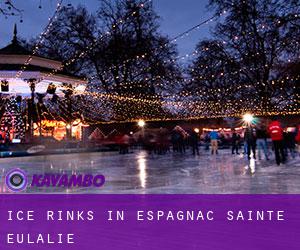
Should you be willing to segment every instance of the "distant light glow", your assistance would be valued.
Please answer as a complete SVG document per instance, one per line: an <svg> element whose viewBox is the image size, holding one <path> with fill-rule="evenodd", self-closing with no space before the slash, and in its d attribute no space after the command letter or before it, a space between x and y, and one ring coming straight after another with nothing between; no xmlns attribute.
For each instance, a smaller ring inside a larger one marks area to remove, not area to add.
<svg viewBox="0 0 300 250"><path fill-rule="evenodd" d="M199 133L200 132L199 128L195 128L194 131L194 132Z"/></svg>
<svg viewBox="0 0 300 250"><path fill-rule="evenodd" d="M76 91L80 93L83 93L85 91L86 87L86 85L79 85L75 88L75 92Z"/></svg>
<svg viewBox="0 0 300 250"><path fill-rule="evenodd" d="M249 124L253 122L254 118L253 115L252 115L248 113L244 115L243 118L244 121Z"/></svg>
<svg viewBox="0 0 300 250"><path fill-rule="evenodd" d="M139 128L140 127L144 127L145 125L145 121L143 120L139 120L138 123Z"/></svg>

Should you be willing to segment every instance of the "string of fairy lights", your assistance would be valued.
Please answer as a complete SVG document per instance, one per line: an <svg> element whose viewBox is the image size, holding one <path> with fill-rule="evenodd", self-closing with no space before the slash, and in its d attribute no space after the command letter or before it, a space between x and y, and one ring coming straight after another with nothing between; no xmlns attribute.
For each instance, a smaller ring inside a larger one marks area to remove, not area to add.
<svg viewBox="0 0 300 250"><path fill-rule="evenodd" d="M95 88L91 90L87 89L84 93L78 92L71 87L65 86L66 91L69 87L73 91L72 100L73 104L70 111L64 102L60 101L54 105L47 100L44 104L46 111L40 113L36 104L35 106L37 115L39 120L46 119L50 116L54 119L58 118L67 123L69 119L68 112L72 116L78 113L82 113L85 120L90 124L121 122L132 122L141 119L148 121L175 120L181 119L188 120L205 118L234 117L239 117L249 111L255 115L291 115L300 114L299 105L299 95L296 91L300 76L292 77L287 76L282 79L276 79L265 82L229 84L226 89L217 87L213 88L206 87L190 90L185 89L175 94L164 93L147 95L147 93L137 93L133 91L122 93L107 93ZM254 95L246 97L241 95L246 91L266 84L273 86L275 90L282 90L286 84L290 84L294 94L287 96L278 95L270 107L266 107L264 100ZM167 79L163 76L158 75L154 77L145 77L141 82L130 81L122 82L118 85L125 89L143 88L154 85L156 87L172 86L176 83L172 80ZM22 74L30 63L34 55L37 54L57 17L63 5L63 0L60 0L53 15L45 29L40 35L32 53L25 62L21 69L15 77L20 79ZM199 81L214 81L241 74L245 70L255 72L261 68L248 67L244 66L234 71L189 78L183 78L179 80L185 84L190 84ZM76 53L74 57L63 63L61 67L53 70L38 81L59 73L64 68L83 58L107 36L112 33L106 32L86 47L83 51ZM155 50L162 49L170 44L186 37L203 26L226 14L226 10L179 34ZM201 51L195 50L191 53L165 60L162 63L175 63L198 56ZM121 62L118 66L112 66L101 73L107 74L116 67L124 67L129 61L140 62L148 55L145 53ZM139 71L146 72L158 65L157 63L150 66L140 67ZM114 28L126 22L129 17L117 20ZM97 80L97 75L93 75L88 78L91 83ZM138 7L143 8L145 4L152 0L141 3ZM203 64L199 66L205 68L210 66ZM233 37L233 40L238 41L239 37ZM267 29L263 25L260 29ZM237 97L232 99L228 98L233 96ZM107 80L114 82L112 78ZM114 113L117 113L117 120Z"/></svg>
<svg viewBox="0 0 300 250"><path fill-rule="evenodd" d="M170 105L170 106L183 109L182 114L178 113L176 115L177 118L187 119L190 117L218 117L226 115L227 116L239 116L239 114L249 111L258 115L261 114L267 115L282 114L299 114L299 108L286 105L287 107L283 109L281 104L275 105L274 106L272 111L266 110L265 107L259 104L259 98L252 98L248 100L244 98L239 100L229 101L221 104L219 103L205 101L199 102L191 101L193 102L175 101L144 100L140 98L133 98L126 96L120 96L111 94L91 93L85 96L89 102L85 105L81 103L76 109L73 106L73 112L78 112L78 110L82 112L87 111L90 117L95 115L96 119L88 119L90 124L99 122L99 114L107 114L109 109L107 109L108 106L113 107L117 104L122 104L123 120L130 121L134 119L130 115L132 112L130 105L134 105L137 109L138 113L133 115L139 115L140 118L142 115L145 120L155 120L159 118L151 116L151 113L145 114L146 107L150 107L152 113L159 112L161 112L161 107ZM164 113L160 113L161 119L171 119L170 114ZM294 103L298 100L299 104L299 96L295 100L290 101L286 98L282 101ZM125 107L125 104L129 105L129 108ZM195 114L203 114L201 115L195 116ZM240 105L245 106L243 109ZM247 108L245 104L249 104ZM63 111L64 108L60 107Z"/></svg>
<svg viewBox="0 0 300 250"><path fill-rule="evenodd" d="M206 24L212 21L217 17L226 14L226 11L224 11L220 14L210 18L202 23L194 27L179 35L170 41L170 42L177 41L178 38L182 38L189 35L189 32L200 28L202 24ZM163 63L171 62L175 63L179 60L184 60L192 57L199 54L201 52L197 50L196 50L191 53L183 56L179 56L173 59L163 61L165 62ZM132 59L128 59L116 66L112 66L108 69L102 72L104 75L110 71L111 70L117 67L123 67L125 66L127 62L132 61ZM135 60L143 59L147 55L146 53L141 55L136 56ZM97 75L93 75L95 76L89 77L91 81L97 78ZM263 30L267 28L264 24L259 30ZM238 36L234 36L233 39L235 41L239 40ZM147 68L149 69L153 67L157 66L157 64ZM296 44L299 45L299 41L295 41ZM238 70L237 72L233 72L233 74L235 74L239 73ZM209 48L202 48L205 50L209 50ZM256 53L256 54L252 56L256 56L260 53ZM288 59L288 63L292 60ZM224 45L227 42L223 41ZM243 68L247 70L248 67ZM266 68L269 65L265 65ZM184 82L187 79L183 79ZM242 71L242 69L239 70Z"/></svg>
<svg viewBox="0 0 300 250"><path fill-rule="evenodd" d="M58 68L53 70L48 74L44 77L49 77L56 74L57 73L65 68L69 66L78 60L85 57L87 54L99 44L99 42L103 41L103 39L112 34L110 31L107 31L101 35L100 36L97 40L96 37L93 42L91 44L87 45L85 49L81 52L75 55L75 56L63 63L62 63L61 67ZM124 18L121 18L115 21L115 24L113 24L112 29L112 30L116 29L119 24L122 24L127 22L130 18L136 14L136 11L133 11L131 14ZM142 8L148 3L152 2L152 0L147 0L145 1L140 3L137 7Z"/></svg>
<svg viewBox="0 0 300 250"><path fill-rule="evenodd" d="M40 34L32 52L31 55L29 55L24 64L21 68L21 70L17 72L15 78L20 78L22 74L33 59L33 56L37 54L45 39L47 35L51 30L52 27L54 23L57 19L59 13L63 6L63 0L59 0L57 4L56 9L53 16L47 20L49 20L49 21L44 31ZM87 55L89 51L90 51L100 42L107 36L108 36L112 33L108 31L107 31L98 38L100 39L94 39L93 43L87 46L86 46L85 50L81 52L62 64L59 68L54 69L39 80L40 81L44 80L47 77L53 76L54 75L62 70L66 67L69 66L77 60ZM115 25L113 25L112 29L116 28L118 24L121 24L127 21L130 17L135 15L137 11L133 11L130 15L125 18L121 18L117 20ZM147 2L152 2L152 0L148 0L141 3L140 3L138 7L143 8Z"/></svg>
<svg viewBox="0 0 300 250"><path fill-rule="evenodd" d="M274 111L269 111L264 109L261 105L255 104L258 100L256 98L252 98L248 100L245 99L232 101L230 101L222 104L213 102L199 102L195 105L194 103L186 103L186 107L181 103L172 103L172 107L176 106L183 107L185 112L182 112L182 114L176 114L176 118L181 117L182 119L186 119L190 117L220 117L225 115L228 116L239 116L240 113L244 113L250 111L258 115L261 114L267 115L282 114L299 114L299 109L294 109L291 107L283 110L279 105L274 107ZM157 102L157 103L144 102L139 99L128 98L124 97L123 99L125 99L127 104L131 104L136 106L140 115L145 111L145 106L149 105L152 109L153 113L154 109L159 112L162 103ZM94 112L99 115L101 112L106 114L108 112L104 109L100 109L98 104L93 110L90 102L89 104L80 108L80 110L88 110L89 113ZM111 104L117 97L117 103L121 102L120 101L119 96L105 96L101 97L102 103L101 101L102 106L105 101ZM126 111L132 111L130 106L128 110L126 110L126 107L122 107L122 111L124 112L124 120L129 121L133 119L131 116L125 116L131 113ZM151 117L151 114L143 116L143 119L148 120L153 120L160 119L157 117ZM169 119L173 116L169 114L161 114L161 119ZM93 120L96 124L99 120ZM241 108L241 104L246 107L242 108ZM244 104L248 102L248 107ZM249 105L250 101L254 104ZM219 108L222 106L223 110ZM194 115L198 113L198 116ZM154 106L153 104L158 104Z"/></svg>
<svg viewBox="0 0 300 250"><path fill-rule="evenodd" d="M261 69L259 68L252 68L242 67L242 68L238 70L225 73L222 72L218 74L215 74L197 77L188 78L184 78L180 79L183 83L188 84L194 82L198 80L203 81L213 81L220 78L224 78L224 79L228 76L232 76L236 75L241 74L242 71L247 69L249 73L250 72L256 72ZM157 76L153 78L149 78L145 77L143 82L142 82L138 84L136 82L128 81L117 84L125 89L127 85L130 89L132 86L137 87L144 87L148 85L153 84L158 87L162 87L166 84L171 84L175 82L173 81L167 80L162 77L158 75L159 76ZM289 76L286 76L285 79L275 80L277 79L271 80L266 81L273 84L271 85L273 85L278 82L284 83L284 81L298 81L299 77L290 78ZM233 85L227 86L231 89L233 87L238 89L241 88L246 87L244 88L251 87L246 83L242 83L244 84L237 85ZM187 96L185 95L195 94L195 90L191 92L184 91L184 94L176 94L176 96L180 95ZM251 86L254 86L267 84L264 82L256 82L255 84L251 83ZM209 91L219 91L217 87L216 89L212 89ZM155 81L158 80L162 80L163 78L163 83L160 81ZM152 80L149 83L148 80ZM225 91L228 90L227 88ZM175 98L175 96L172 97Z"/></svg>
<svg viewBox="0 0 300 250"><path fill-rule="evenodd" d="M26 69L32 60L34 55L37 54L39 49L48 33L50 32L53 24L56 20L59 13L63 5L63 0L60 0L57 5L56 9L53 16L49 18L49 22L46 27L45 30L40 35L32 53L27 59L19 72L18 71L15 77L16 78L20 78L22 74ZM59 68L53 70L48 74L38 80L38 81L42 81L47 77L49 77L55 74L61 70L66 66L68 66L74 62L78 59L84 56L94 47L98 44L99 40L95 39L93 44L92 44L87 47L85 51L81 52L79 55L75 55L75 57L66 62ZM119 24L123 23L132 16L136 14L135 10L130 16L125 18L126 19L121 19L117 20L114 28ZM106 32L100 36L100 41L105 37L111 34L109 33L111 32ZM144 7L145 3L150 2L152 1L150 0L149 0L139 4L140 9ZM37 105L35 105L35 108L37 108Z"/></svg>
<svg viewBox="0 0 300 250"><path fill-rule="evenodd" d="M54 22L55 22L60 11L63 5L63 0L59 0L56 6L55 12L54 13L52 17L48 18L48 23L46 27L38 37L38 38L32 52L28 57L21 68L21 70L17 72L15 78L20 78L22 74L33 59L33 57L37 54L45 39L45 38L50 31Z"/></svg>
<svg viewBox="0 0 300 250"><path fill-rule="evenodd" d="M200 29L202 26L208 24L218 18L226 14L226 11L224 11L219 14L214 15L211 17L205 20L183 32L177 35L171 39L167 42L160 46L156 49L154 49L153 53L158 50L163 48L169 46L170 43L176 42L180 39L182 39L188 36L193 32ZM113 65L103 72L103 74L105 74L114 69L117 67L121 67L126 65L126 63L141 60L142 60L149 54L146 52L140 55L136 55L135 58L130 58L126 60L125 60L116 66ZM177 62L178 60L182 60L192 55L195 55L199 52L196 50L190 54L187 54L183 56L178 56L172 59L166 60L164 60L164 63L171 62ZM88 79L93 80L94 76L93 76Z"/></svg>

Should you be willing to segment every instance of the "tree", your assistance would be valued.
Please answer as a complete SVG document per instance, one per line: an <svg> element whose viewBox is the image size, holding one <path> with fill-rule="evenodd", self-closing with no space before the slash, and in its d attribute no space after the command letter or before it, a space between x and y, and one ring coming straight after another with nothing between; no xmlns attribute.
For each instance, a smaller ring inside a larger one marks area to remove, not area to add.
<svg viewBox="0 0 300 250"><path fill-rule="evenodd" d="M46 57L64 62L64 70L77 75L81 75L84 70L83 65L85 60L81 60L80 54L88 51L88 47L92 46L98 34L95 17L88 12L84 7L80 5L76 8L69 6L63 6L57 15L57 19L53 23L49 32L45 36L43 42L43 46L41 46L38 52L41 55ZM39 38L30 41L31 47L34 47L34 45ZM76 60L71 63L71 59Z"/></svg>
<svg viewBox="0 0 300 250"><path fill-rule="evenodd" d="M22 10L21 10L15 5L15 1L9 0L1 0L0 3L0 14L1 14L7 18L9 16L21 16L22 12Z"/></svg>
<svg viewBox="0 0 300 250"><path fill-rule="evenodd" d="M98 17L102 22L102 29L109 31L111 35L106 41L106 45L99 51L97 63L101 71L96 72L102 84L106 90L131 94L139 94L143 93L147 95L154 94L157 88L164 85L164 81L178 80L180 73L178 67L174 61L174 59L177 54L174 45L170 44L168 38L161 35L158 31L158 17L154 11L151 2L144 3L134 0L120 0L113 3L110 1L104 1L104 3L98 12ZM111 78L113 80L111 85Z"/></svg>
<svg viewBox="0 0 300 250"><path fill-rule="evenodd" d="M224 108L227 102L234 101L237 96L237 90L240 80L239 74L234 73L239 71L239 65L236 64L233 57L226 51L224 44L217 40L206 40L199 43L196 48L197 56L193 63L192 67L188 70L191 77L190 82L185 88L186 93L193 93L195 103L199 101L205 104L202 109L198 109L198 115L219 115L224 114Z"/></svg>
<svg viewBox="0 0 300 250"><path fill-rule="evenodd" d="M65 69L73 73L90 77L90 84L87 95L91 92L106 93L115 96L109 99L114 102L114 111L118 120L140 118L139 113L148 113L152 117L157 111L160 115L163 111L159 102L161 98L157 95L162 91L174 91L174 85L181 80L181 73L175 59L177 54L175 46L170 43L168 38L159 33L158 17L154 11L151 3L134 0L119 0L115 1L103 1L96 14L90 14L83 6L73 7L64 7L46 38L41 53L46 56L55 57L65 62ZM134 101L134 105L127 100L138 99Z"/></svg>
<svg viewBox="0 0 300 250"><path fill-rule="evenodd" d="M299 12L300 0L245 0L241 1L233 0L210 0L210 6L217 14L226 10L227 15L218 22L213 32L213 41L204 41L198 44L197 48L200 52L197 59L191 65L191 74L193 85L203 91L204 87L210 84L209 88L215 93L217 88L221 88L221 93L225 93L229 100L233 97L237 100L233 102L235 106L240 105L239 109L248 105L250 108L256 105L257 111L268 111L283 108L287 105L286 98L290 98L290 94L294 95L293 91L296 81L291 81L286 79L286 75L278 70L282 64L296 60L299 55L299 33L300 17ZM215 98L215 102L223 102L222 98ZM199 68L199 64L204 66ZM213 98L215 94L209 96ZM241 104L238 100L242 100Z"/></svg>

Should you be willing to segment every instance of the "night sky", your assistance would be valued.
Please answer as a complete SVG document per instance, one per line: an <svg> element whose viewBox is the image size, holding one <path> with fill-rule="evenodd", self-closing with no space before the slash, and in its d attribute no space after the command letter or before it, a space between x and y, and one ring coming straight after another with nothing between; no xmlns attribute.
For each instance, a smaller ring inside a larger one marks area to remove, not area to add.
<svg viewBox="0 0 300 250"><path fill-rule="evenodd" d="M171 38L188 29L213 15L206 8L208 0L153 0L155 10L161 18L160 23L162 32ZM48 18L53 15L57 2L56 0L42 0L42 9L38 9L39 0L15 0L15 2L19 8L24 10L23 24L19 22L19 18L15 17L10 17L7 19L0 15L0 48L8 44L12 38L12 32L14 23L17 23L18 27L18 35L27 39L39 35L47 24ZM204 25L199 29L193 32L188 36L177 41L179 51L180 55L184 55L193 51L197 42L201 39L209 37L209 29L209 25ZM64 4L72 3L73 5L82 4L87 6L89 10L95 10L99 4L99 0L65 0Z"/></svg>

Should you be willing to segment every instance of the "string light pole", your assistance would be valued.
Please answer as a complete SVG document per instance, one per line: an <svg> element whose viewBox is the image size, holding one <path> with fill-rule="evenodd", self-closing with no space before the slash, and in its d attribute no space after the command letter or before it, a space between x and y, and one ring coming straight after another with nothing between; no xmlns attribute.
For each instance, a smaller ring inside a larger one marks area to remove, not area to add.
<svg viewBox="0 0 300 250"><path fill-rule="evenodd" d="M37 79L32 78L27 80L28 82L29 87L31 92L31 97L28 101L28 126L29 138L30 142L33 138L34 134L34 127L33 125L34 121L34 117L35 109L34 111L35 101L35 92L37 81L38 83Z"/></svg>

